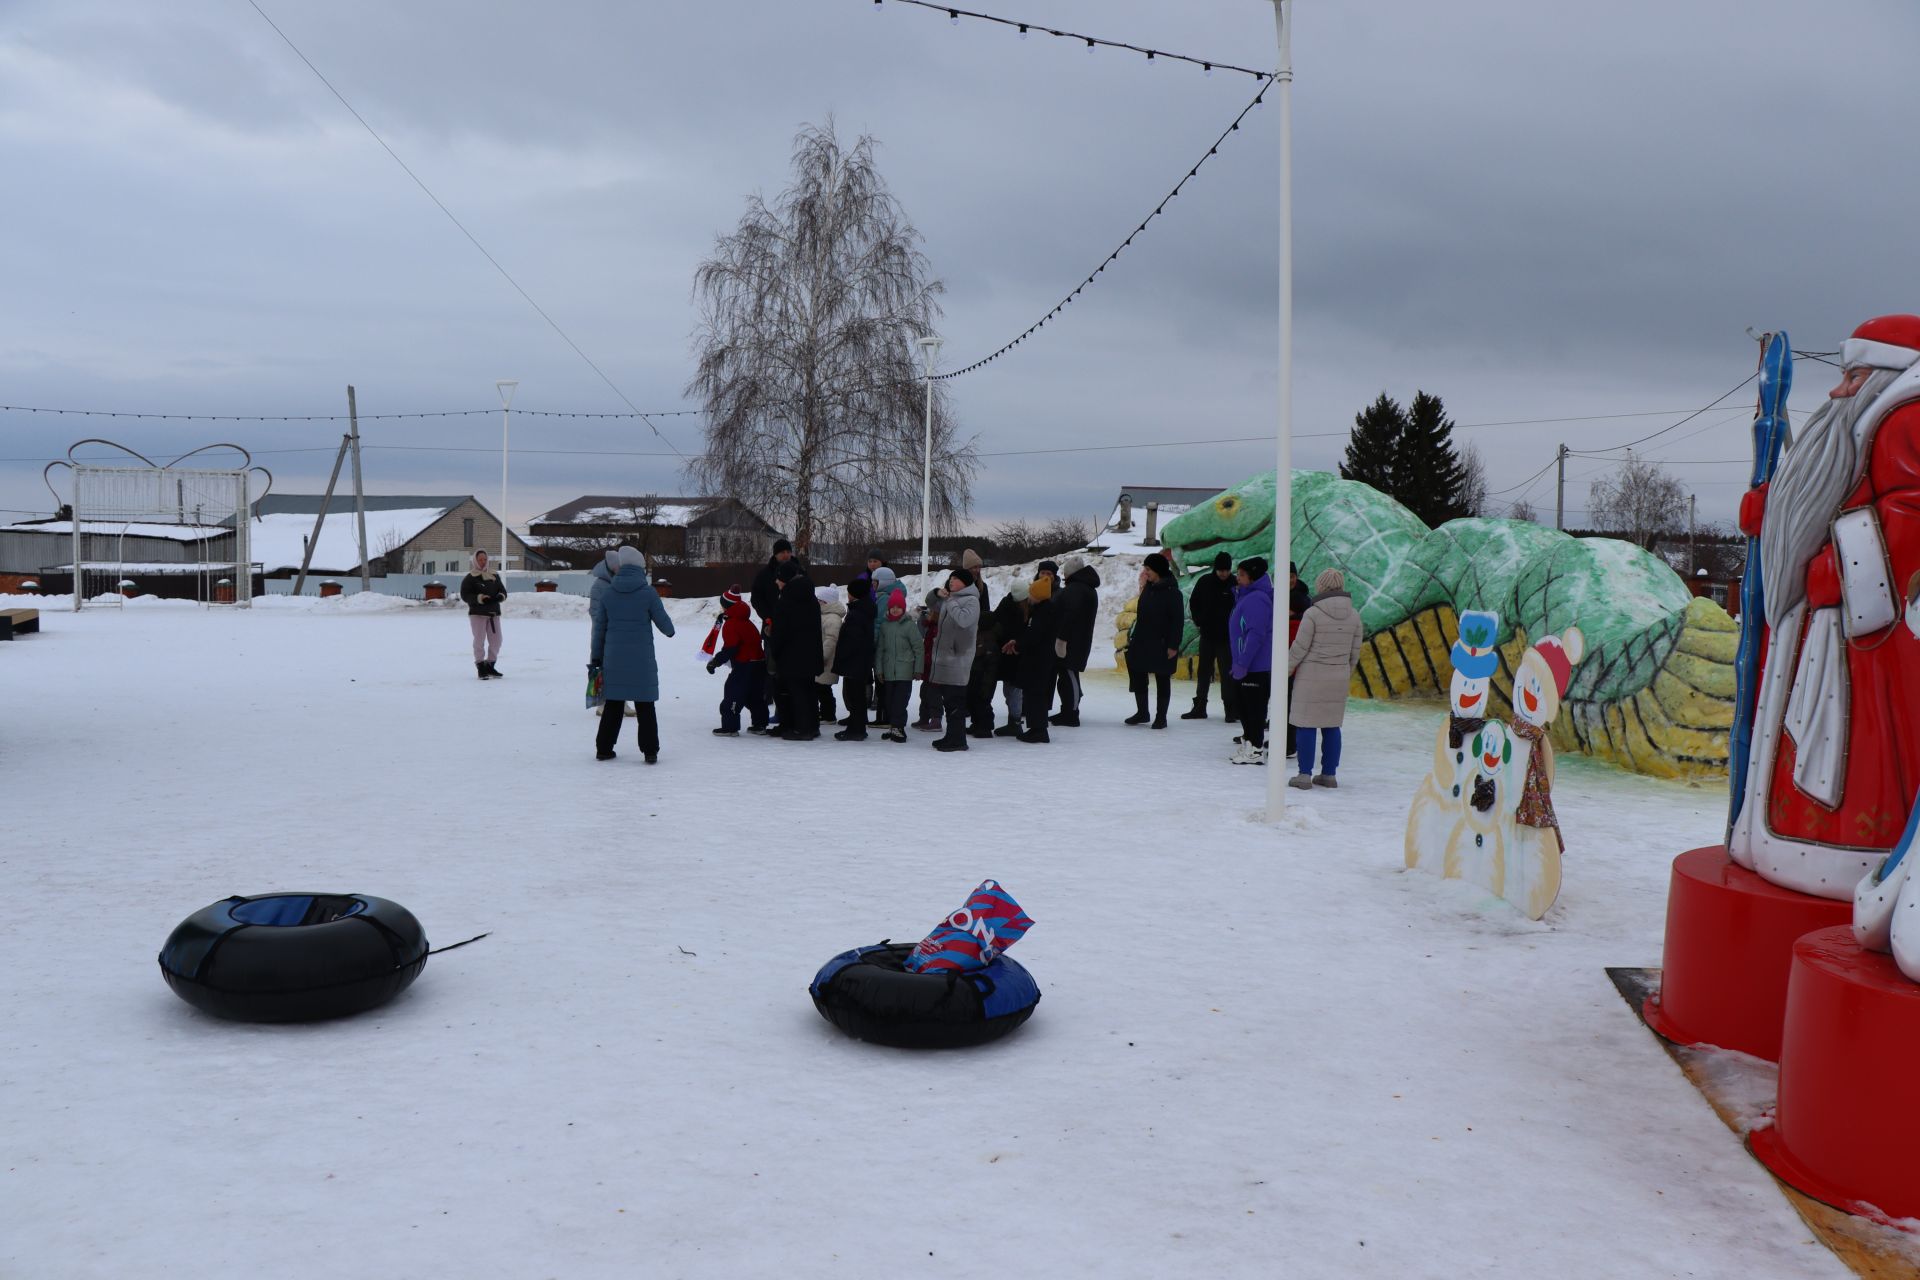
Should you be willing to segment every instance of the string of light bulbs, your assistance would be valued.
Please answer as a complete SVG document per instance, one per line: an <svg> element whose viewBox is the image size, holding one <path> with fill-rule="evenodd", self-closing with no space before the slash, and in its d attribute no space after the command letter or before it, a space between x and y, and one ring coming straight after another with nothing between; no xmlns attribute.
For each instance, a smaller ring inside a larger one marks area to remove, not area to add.
<svg viewBox="0 0 1920 1280"><path fill-rule="evenodd" d="M163 420L259 422L340 422L351 420L348 414L278 414L256 415L239 414L111 411L8 405L0 404L0 411L46 415ZM518 416L598 419L638 419L702 415L704 410L692 409L638 412L586 412L515 409L513 413ZM501 409L483 409L389 413L360 413L351 417L361 421L438 418L497 415Z"/></svg>
<svg viewBox="0 0 1920 1280"><path fill-rule="evenodd" d="M1049 27L1042 24L1011 19L924 0L894 0L895 3L946 13L952 24L958 26L962 17L1017 29L1022 39L1035 32L1049 36L1083 43L1090 51L1099 46L1143 54L1149 63L1162 60L1181 62L1200 67L1208 75L1217 70L1249 75L1264 80L1270 78L1271 72L1251 69L1215 60L1210 60ZM876 10L885 0L872 0Z"/></svg>
<svg viewBox="0 0 1920 1280"><path fill-rule="evenodd" d="M1267 75L1256 95L1234 118L1165 197L1156 203L1154 208L1096 268L1038 320L992 353L956 370L933 376L934 381L951 380L980 369L1007 354L1041 329L1081 295L1148 227L1199 173L1230 135L1240 129L1241 123L1252 110L1261 105L1273 77Z"/></svg>

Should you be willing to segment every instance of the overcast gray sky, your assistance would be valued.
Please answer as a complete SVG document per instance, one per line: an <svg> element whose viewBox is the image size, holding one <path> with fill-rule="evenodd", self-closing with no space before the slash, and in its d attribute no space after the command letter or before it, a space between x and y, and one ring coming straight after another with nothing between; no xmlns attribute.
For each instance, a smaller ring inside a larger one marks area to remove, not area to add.
<svg viewBox="0 0 1920 1280"><path fill-rule="evenodd" d="M1296 466L1333 467L1354 412L1377 394L1439 393L1459 424L1667 411L1673 416L1466 429L1501 490L1549 461L1558 441L1593 449L1642 436L1713 400L1753 368L1745 326L1788 328L1798 346L1829 350L1864 317L1920 307L1912 255L1920 186L1909 81L1920 21L1911 0L1847 0L1818 10L1769 0L1619 0L1611 4L1303 0L1296 14ZM754 191L779 191L797 126L833 115L847 135L867 132L946 289L944 361L953 367L987 353L1045 311L1131 229L1253 94L1251 80L1068 43L871 0L564 0L539 5L488 0L260 0L263 8L633 401L646 409L686 406L693 267ZM490 407L497 377L521 379L516 408L612 412L625 407L463 238L243 0L0 0L1 404L236 413L341 412L350 381L365 413ZM1277 130L1271 98L1096 287L1018 352L952 384L959 419L984 452L1260 436L1275 422ZM1120 484L1228 485L1272 464L1270 443L987 458L974 522L1104 511ZM318 490L339 432L329 424L108 423L1 413L0 508L44 510L39 467L80 436L110 435L158 457L224 438L255 448L285 489ZM1274 62L1273 12L1267 0L977 0L991 12L1253 66ZM370 490L499 493L498 416L365 424L366 457ZM682 490L674 457L517 455L509 514L516 521L578 493ZM1647 446L1699 494L1703 519L1730 515L1747 451L1747 394ZM640 423L520 418L516 448L665 452ZM1575 462L1566 499L1577 521L1601 462ZM1794 405L1815 405L1833 371L1802 362ZM700 447L697 417L661 422L680 450ZM1551 472L1521 493L1551 515Z"/></svg>

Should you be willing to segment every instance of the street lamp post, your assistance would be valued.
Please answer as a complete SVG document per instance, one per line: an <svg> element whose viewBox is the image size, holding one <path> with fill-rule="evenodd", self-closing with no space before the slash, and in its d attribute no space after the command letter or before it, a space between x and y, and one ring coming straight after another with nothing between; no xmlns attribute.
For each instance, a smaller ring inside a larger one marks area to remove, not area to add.
<svg viewBox="0 0 1920 1280"><path fill-rule="evenodd" d="M930 559L931 441L933 418L933 365L943 341L940 337L929 336L919 339L918 343L924 352L926 397L924 446L923 451L923 494L920 591L923 595L929 589Z"/></svg>
<svg viewBox="0 0 1920 1280"><path fill-rule="evenodd" d="M1274 523L1275 549L1269 576L1277 584L1282 567L1290 564L1291 498L1291 425L1293 293L1291 175L1291 91L1293 75L1290 46L1290 0L1272 0L1276 23L1278 59L1275 81L1279 137L1278 303L1278 337L1279 351ZM1270 674L1272 713L1269 720L1269 753L1276 725L1285 736L1290 701L1282 658L1289 648L1287 621L1290 611L1282 605L1289 594L1276 589L1272 612L1274 669ZM1285 745L1280 758L1269 758L1266 820L1279 822L1286 808Z"/></svg>
<svg viewBox="0 0 1920 1280"><path fill-rule="evenodd" d="M510 405L518 384L517 380L498 380L495 384L502 403L503 415L502 460L502 489L499 516L501 526L500 560L497 572L504 574L508 564L508 525L507 508L509 451L508 446Z"/></svg>

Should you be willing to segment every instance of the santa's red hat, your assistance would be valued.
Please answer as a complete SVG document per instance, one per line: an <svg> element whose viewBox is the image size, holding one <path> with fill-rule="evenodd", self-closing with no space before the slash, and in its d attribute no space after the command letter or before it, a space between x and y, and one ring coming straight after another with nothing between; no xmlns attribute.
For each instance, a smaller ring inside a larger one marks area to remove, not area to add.
<svg viewBox="0 0 1920 1280"><path fill-rule="evenodd" d="M1872 319L1860 325L1843 345L1841 353L1843 367L1850 368L1860 366L1900 370L1907 369L1920 360L1920 316L1897 314Z"/></svg>

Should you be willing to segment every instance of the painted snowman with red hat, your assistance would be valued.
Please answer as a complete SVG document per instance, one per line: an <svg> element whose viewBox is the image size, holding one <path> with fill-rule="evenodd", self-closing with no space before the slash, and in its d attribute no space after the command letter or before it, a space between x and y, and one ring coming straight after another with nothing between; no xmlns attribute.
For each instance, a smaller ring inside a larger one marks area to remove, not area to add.
<svg viewBox="0 0 1920 1280"><path fill-rule="evenodd" d="M1728 842L1730 857L1775 884L1819 897L1848 900L1901 843L1920 787L1920 635L1904 623L1909 585L1920 570L1920 316L1892 314L1866 322L1842 345L1842 379L1785 451L1770 483L1748 492L1741 505L1741 528L1759 541L1765 609L1762 653L1751 757L1742 805Z"/></svg>
<svg viewBox="0 0 1920 1280"><path fill-rule="evenodd" d="M1508 727L1513 746L1508 801L1512 806L1512 828L1508 837L1502 895L1533 919L1541 918L1559 894L1564 843L1550 796L1555 770L1550 728L1561 707L1575 668L1586 655L1585 637L1578 627L1571 625L1558 635L1546 635L1532 642L1516 669L1513 685L1513 717Z"/></svg>

